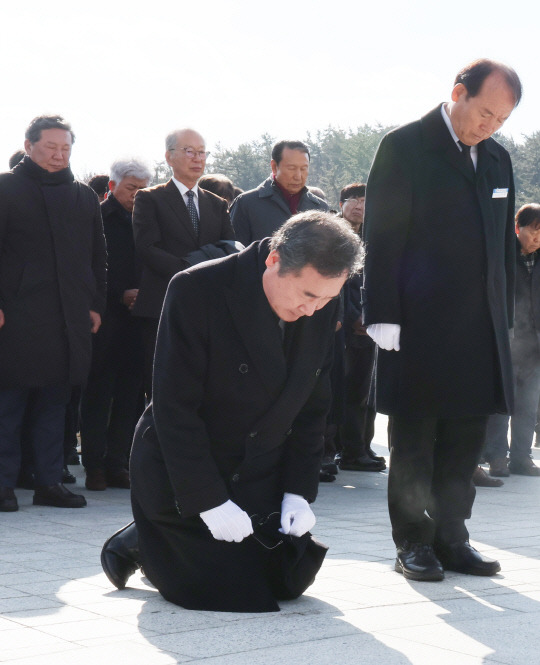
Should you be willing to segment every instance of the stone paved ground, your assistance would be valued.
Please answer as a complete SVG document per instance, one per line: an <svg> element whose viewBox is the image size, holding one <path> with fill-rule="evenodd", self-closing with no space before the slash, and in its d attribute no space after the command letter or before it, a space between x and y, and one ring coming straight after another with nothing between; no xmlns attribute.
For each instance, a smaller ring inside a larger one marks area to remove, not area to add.
<svg viewBox="0 0 540 665"><path fill-rule="evenodd" d="M113 589L100 568L99 554L104 539L130 519L128 491L86 492L81 467L70 467L77 476L77 488L87 496L88 507L77 511L32 506L31 491L17 490L21 509L17 514L0 513L0 662L21 665L161 665L176 663L203 663L207 665L354 665L373 662L379 665L475 665L482 663L525 665L539 663L540 613L540 478L510 477L501 489L479 489L470 528L475 547L502 560L503 572L492 579L448 573L441 583L410 583L393 571L393 548L385 506L387 474L341 472L334 484L323 484L314 509L319 518L314 533L331 548L315 584L297 601L282 603L282 612L260 615L186 611L168 603L138 575L132 576L129 588L121 592ZM375 450L385 453L385 419L378 418Z"/></svg>

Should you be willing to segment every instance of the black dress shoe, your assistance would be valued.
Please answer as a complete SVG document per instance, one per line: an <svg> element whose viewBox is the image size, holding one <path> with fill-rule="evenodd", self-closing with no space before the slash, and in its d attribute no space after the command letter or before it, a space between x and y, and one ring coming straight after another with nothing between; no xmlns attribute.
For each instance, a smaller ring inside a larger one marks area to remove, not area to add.
<svg viewBox="0 0 540 665"><path fill-rule="evenodd" d="M14 512L18 510L18 503L13 488L0 487L0 512Z"/></svg>
<svg viewBox="0 0 540 665"><path fill-rule="evenodd" d="M325 455L322 459L321 464L321 470L329 474L336 475L338 472L338 467L335 461L333 456L329 455Z"/></svg>
<svg viewBox="0 0 540 665"><path fill-rule="evenodd" d="M474 486L485 487L499 487L503 485L503 481L498 478L493 478L485 472L485 471L481 466L477 466L473 474L472 478Z"/></svg>
<svg viewBox="0 0 540 665"><path fill-rule="evenodd" d="M69 508L79 508L88 505L84 496L75 494L70 491L60 483L55 485L36 487L33 499L33 504L36 505Z"/></svg>
<svg viewBox="0 0 540 665"><path fill-rule="evenodd" d="M71 473L67 467L68 466L64 466L62 473L62 484L75 484L76 482L76 477L72 474Z"/></svg>
<svg viewBox="0 0 540 665"><path fill-rule="evenodd" d="M129 578L140 566L139 557L138 538L138 534L135 522L132 522L111 536L105 543L102 549L101 556L101 564L106 575L113 585L120 589L124 589Z"/></svg>
<svg viewBox="0 0 540 665"><path fill-rule="evenodd" d="M130 489L130 482L129 471L126 469L116 469L112 471L106 471L105 475L107 487L115 488Z"/></svg>
<svg viewBox="0 0 540 665"><path fill-rule="evenodd" d="M368 448L367 453L368 456L377 461L383 464L385 464L384 465L386 469L386 460L384 456L382 456L376 455L374 451L370 448Z"/></svg>
<svg viewBox="0 0 540 665"><path fill-rule="evenodd" d="M510 473L519 475L536 476L540 476L540 467L536 466L533 460L529 457L528 457L514 461L511 458L508 466Z"/></svg>
<svg viewBox="0 0 540 665"><path fill-rule="evenodd" d="M364 471L381 471L385 469L386 465L373 459L367 454L360 457L353 459L342 458L339 463L339 467L341 470Z"/></svg>
<svg viewBox="0 0 540 665"><path fill-rule="evenodd" d="M436 556L432 546L428 544L418 543L411 543L405 542L403 546L397 548L397 555L395 563L395 568L396 572L402 573L405 578L418 581L441 581L444 577L444 573L442 565Z"/></svg>
<svg viewBox="0 0 540 665"><path fill-rule="evenodd" d="M472 547L468 541L449 544L439 544L435 545L435 551L445 570L450 570L466 574L485 576L491 576L497 574L501 569L500 563L496 560L485 557Z"/></svg>

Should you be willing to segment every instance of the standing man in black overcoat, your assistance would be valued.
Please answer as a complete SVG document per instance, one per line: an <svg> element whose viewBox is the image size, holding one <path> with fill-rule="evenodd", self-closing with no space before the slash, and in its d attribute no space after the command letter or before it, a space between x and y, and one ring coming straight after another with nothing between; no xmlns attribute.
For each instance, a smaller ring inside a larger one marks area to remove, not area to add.
<svg viewBox="0 0 540 665"><path fill-rule="evenodd" d="M348 225L331 214L312 211L294 216L274 236L255 243L239 253L180 272L170 283L159 327L155 358L153 399L138 424L131 456L132 505L135 521L106 542L101 558L107 576L120 589L138 565L166 599L190 609L256 612L279 610L276 599L298 597L313 580L326 550L313 544L309 532L316 520L308 504L315 500L330 396L329 375L340 291L347 277L360 267L361 242Z"/></svg>
<svg viewBox="0 0 540 665"><path fill-rule="evenodd" d="M98 197L91 188L75 180L69 166L69 162L74 136L70 125L59 116L41 116L33 119L26 132L25 149L27 154L13 170L0 176L0 511L16 511L18 506L14 491L21 459L20 440L23 415L33 449L35 484L34 504L64 507L80 507L86 505L84 496L71 494L62 484L65 408L73 386L84 384L89 370L91 355L91 334L99 330L106 297L106 252Z"/></svg>
<svg viewBox="0 0 540 665"><path fill-rule="evenodd" d="M514 188L511 162L507 151L492 138L521 99L521 84L515 71L504 65L484 58L465 67L456 77L450 101L435 108L423 118L389 133L381 142L369 176L366 199L365 238L367 249L363 303L366 329L379 346L376 375L376 410L390 415L390 438L389 511L397 550L396 569L410 579L442 580L444 568L470 574L493 575L500 569L498 562L484 558L470 546L464 520L470 517L475 491L471 480L484 440L488 414L509 412L513 407L512 372L508 332L513 316L515 249L514 222Z"/></svg>

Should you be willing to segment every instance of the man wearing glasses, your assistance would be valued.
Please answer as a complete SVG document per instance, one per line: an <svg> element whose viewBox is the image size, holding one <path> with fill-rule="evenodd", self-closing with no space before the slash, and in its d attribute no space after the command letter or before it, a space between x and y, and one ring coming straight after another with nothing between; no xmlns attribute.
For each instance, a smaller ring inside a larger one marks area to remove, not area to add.
<svg viewBox="0 0 540 665"><path fill-rule="evenodd" d="M197 182L203 174L208 153L202 136L191 128L172 131L166 138L166 159L173 171L173 177L166 183L139 191L136 196L133 212L133 225L136 251L143 264L140 288L132 313L143 318L143 331L145 351L145 392L150 399L152 383L152 365L159 318L168 283L175 274L188 266L182 257L204 245L234 239L234 232L230 222L226 201L198 187Z"/></svg>
<svg viewBox="0 0 540 665"><path fill-rule="evenodd" d="M104 546L101 561L112 584L123 589L130 575L139 567L166 599L188 609L246 612L279 611L277 600L296 598L312 583L327 550L310 537L316 519L309 505L317 495L324 431L330 399L330 370L340 291L347 277L356 273L361 263L361 241L343 221L327 213L312 211L294 216L272 237L254 243L239 253L180 272L171 280L164 304L156 346L153 399L137 426L131 458L132 504L135 521L111 537Z"/></svg>

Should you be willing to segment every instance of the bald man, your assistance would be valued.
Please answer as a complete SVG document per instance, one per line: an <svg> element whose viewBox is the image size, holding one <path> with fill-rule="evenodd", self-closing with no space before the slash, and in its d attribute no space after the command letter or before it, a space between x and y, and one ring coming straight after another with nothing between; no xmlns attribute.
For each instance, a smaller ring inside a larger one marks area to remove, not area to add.
<svg viewBox="0 0 540 665"><path fill-rule="evenodd" d="M198 187L197 182L203 174L208 154L203 137L191 128L172 131L166 138L166 160L173 170L173 176L167 183L141 190L136 194L133 212L133 225L136 251L143 264L141 282L133 314L144 319L143 328L145 351L145 391L149 400L151 395L152 365L159 318L168 283L175 274L188 266L183 257L202 246L223 240L233 240L234 236L225 200Z"/></svg>

